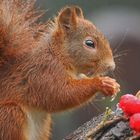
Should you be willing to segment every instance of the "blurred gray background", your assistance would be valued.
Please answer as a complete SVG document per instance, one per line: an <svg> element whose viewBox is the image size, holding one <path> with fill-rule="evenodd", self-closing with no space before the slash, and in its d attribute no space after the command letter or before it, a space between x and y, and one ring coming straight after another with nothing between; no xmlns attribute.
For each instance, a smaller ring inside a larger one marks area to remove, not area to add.
<svg viewBox="0 0 140 140"><path fill-rule="evenodd" d="M114 102L110 102L110 98L103 100L99 100L92 103L79 109L74 110L67 112L53 115L54 120L53 125L52 135L52 140L61 140L67 135L83 123L87 121L94 116L98 115L104 111L106 106L113 107L118 101L120 95L128 93L135 94L140 88L140 30L140 0L37 0L37 5L42 9L48 10L43 20L46 20L55 16L59 10L63 7L67 5L76 5L80 6L83 10L85 17L90 20L103 32L110 42L111 46L115 52L115 58L117 66L116 70L112 76L118 80L121 84L122 91L118 97Z"/></svg>

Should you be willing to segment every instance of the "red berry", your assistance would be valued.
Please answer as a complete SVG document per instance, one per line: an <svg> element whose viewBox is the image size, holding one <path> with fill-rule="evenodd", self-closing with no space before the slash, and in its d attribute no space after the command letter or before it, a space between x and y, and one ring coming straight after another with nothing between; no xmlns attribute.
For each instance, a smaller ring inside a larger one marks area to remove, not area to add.
<svg viewBox="0 0 140 140"><path fill-rule="evenodd" d="M135 130L137 134L140 134L140 113L138 113L134 114L134 115L130 117L130 127L134 130Z"/></svg>
<svg viewBox="0 0 140 140"><path fill-rule="evenodd" d="M136 113L140 113L140 99L139 99L135 96L134 95L126 94L127 95L123 95L120 100L119 105L122 110L123 110L126 115L130 115L130 116Z"/></svg>

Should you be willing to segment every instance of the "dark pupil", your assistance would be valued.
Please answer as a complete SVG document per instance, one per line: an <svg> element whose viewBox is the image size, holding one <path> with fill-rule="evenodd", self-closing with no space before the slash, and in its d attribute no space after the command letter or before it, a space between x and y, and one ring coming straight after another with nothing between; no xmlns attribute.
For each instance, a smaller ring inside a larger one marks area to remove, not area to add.
<svg viewBox="0 0 140 140"><path fill-rule="evenodd" d="M87 40L86 39L85 44L89 47L95 48L94 42L91 40Z"/></svg>

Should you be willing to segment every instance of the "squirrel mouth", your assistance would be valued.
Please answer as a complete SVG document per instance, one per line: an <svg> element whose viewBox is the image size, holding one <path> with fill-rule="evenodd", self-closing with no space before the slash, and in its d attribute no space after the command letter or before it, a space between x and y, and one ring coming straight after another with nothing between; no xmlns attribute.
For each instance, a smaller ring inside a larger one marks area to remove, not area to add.
<svg viewBox="0 0 140 140"><path fill-rule="evenodd" d="M90 68L82 72L77 73L78 79L82 79L83 77L83 79L87 78L91 79L89 78L100 77L101 77L105 76L109 74L109 72L103 69L96 69L92 67L93 68Z"/></svg>
<svg viewBox="0 0 140 140"><path fill-rule="evenodd" d="M88 79L93 78L98 76L102 76L101 77L106 75L108 73L103 72L105 73L95 73L92 71L90 71L86 73L79 73L78 75L78 79Z"/></svg>
<svg viewBox="0 0 140 140"><path fill-rule="evenodd" d="M93 78L99 76L101 77L107 75L109 73L107 72L102 72L94 73L93 71L89 71L86 73L82 73L78 74L78 76L80 79L84 78L82 79L87 78Z"/></svg>
<svg viewBox="0 0 140 140"><path fill-rule="evenodd" d="M94 74L94 72L93 71L89 71L89 72L86 73L88 74L84 74L88 77L92 77Z"/></svg>

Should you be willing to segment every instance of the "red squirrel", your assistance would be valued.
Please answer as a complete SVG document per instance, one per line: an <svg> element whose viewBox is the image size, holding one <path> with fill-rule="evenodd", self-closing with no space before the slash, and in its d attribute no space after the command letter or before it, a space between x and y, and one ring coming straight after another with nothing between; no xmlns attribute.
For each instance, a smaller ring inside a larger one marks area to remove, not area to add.
<svg viewBox="0 0 140 140"><path fill-rule="evenodd" d="M80 106L94 98L97 91L102 92L104 95L109 96L116 94L120 91L120 87L116 80L104 75L108 72L115 69L115 63L113 57L112 51L107 40L100 31L96 28L94 24L84 18L81 8L77 6L68 6L62 9L55 18L47 23L40 23L38 20L42 14L34 8L34 2L31 0L21 1L23 0L1 0L0 3L0 140L48 140L50 136L51 120L51 114L57 112L63 111Z"/></svg>

